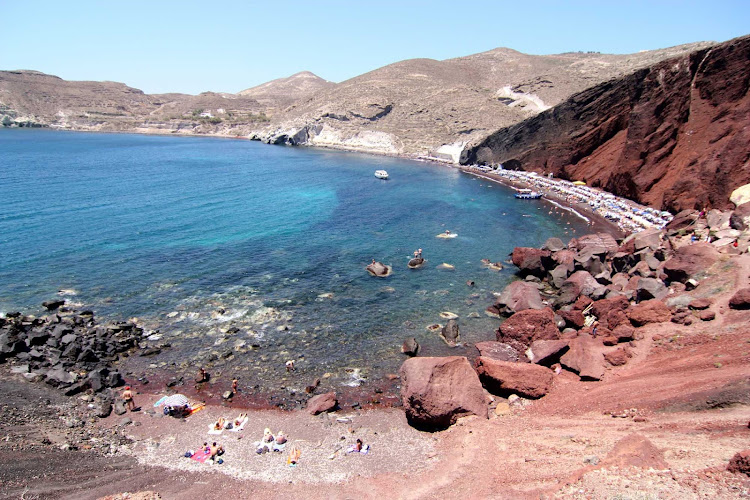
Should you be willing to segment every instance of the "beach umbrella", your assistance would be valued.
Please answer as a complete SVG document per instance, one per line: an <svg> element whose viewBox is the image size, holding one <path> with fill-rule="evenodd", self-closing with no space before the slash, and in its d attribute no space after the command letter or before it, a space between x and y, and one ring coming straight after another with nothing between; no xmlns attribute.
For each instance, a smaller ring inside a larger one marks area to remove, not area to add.
<svg viewBox="0 0 750 500"><path fill-rule="evenodd" d="M175 407L188 406L188 401L187 397L181 394L174 394L169 396L165 399L163 404L166 406Z"/></svg>

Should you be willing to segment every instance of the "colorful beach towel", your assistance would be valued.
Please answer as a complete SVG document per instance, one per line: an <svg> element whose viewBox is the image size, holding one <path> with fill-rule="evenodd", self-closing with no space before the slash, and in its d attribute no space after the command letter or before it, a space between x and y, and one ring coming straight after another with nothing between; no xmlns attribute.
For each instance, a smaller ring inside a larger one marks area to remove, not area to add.
<svg viewBox="0 0 750 500"><path fill-rule="evenodd" d="M161 405L166 400L168 396L164 396L161 398L156 402L155 402L153 406L156 407Z"/></svg>
<svg viewBox="0 0 750 500"><path fill-rule="evenodd" d="M206 451L205 449L201 450L200 450L193 454L190 458L197 461L201 463L205 463L206 460L210 458L210 451Z"/></svg>

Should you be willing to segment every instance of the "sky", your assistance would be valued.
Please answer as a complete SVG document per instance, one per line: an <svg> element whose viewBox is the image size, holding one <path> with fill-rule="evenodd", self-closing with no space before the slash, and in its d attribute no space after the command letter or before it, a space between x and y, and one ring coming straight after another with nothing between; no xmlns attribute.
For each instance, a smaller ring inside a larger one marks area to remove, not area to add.
<svg viewBox="0 0 750 500"><path fill-rule="evenodd" d="M394 62L414 58L449 59L505 46L528 54L552 54L574 51L593 51L623 54L699 41L723 41L750 34L750 0L600 0L560 1L454 0L411 1L371 0L260 1L83 0L0 0L0 22L3 34L0 44L0 70L33 69L69 80L106 80L123 82L148 93L180 92L194 94L205 91L234 92L306 70L336 83Z"/></svg>

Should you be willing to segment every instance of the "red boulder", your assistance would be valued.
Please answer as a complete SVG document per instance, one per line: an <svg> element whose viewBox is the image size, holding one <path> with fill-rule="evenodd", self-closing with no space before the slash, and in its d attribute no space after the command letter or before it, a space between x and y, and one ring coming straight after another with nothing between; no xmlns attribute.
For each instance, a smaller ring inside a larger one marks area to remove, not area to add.
<svg viewBox="0 0 750 500"><path fill-rule="evenodd" d="M476 369L480 379L485 387L492 393L500 395L506 395L513 393L532 398L538 398L547 394L551 386L553 378L553 372L548 368L533 364L524 364L493 360L488 358L480 357L476 361Z"/></svg>
<svg viewBox="0 0 750 500"><path fill-rule="evenodd" d="M750 449L736 453L727 466L727 470L734 473L742 473L750 476Z"/></svg>
<svg viewBox="0 0 750 500"><path fill-rule="evenodd" d="M556 325L553 310L548 307L540 310L529 309L516 313L502 323L496 333L497 339L499 342L519 343L527 347L533 340L551 340L559 338L559 331Z"/></svg>
<svg viewBox="0 0 750 500"><path fill-rule="evenodd" d="M325 394L321 394L313 397L307 403L306 409L310 414L315 415L335 409L338 403L337 401L335 392L330 392Z"/></svg>
<svg viewBox="0 0 750 500"><path fill-rule="evenodd" d="M737 291L732 297L729 302L729 307L733 309L750 309L750 288L744 288Z"/></svg>
<svg viewBox="0 0 750 500"><path fill-rule="evenodd" d="M550 257L552 253L547 250L543 250L529 247L514 247L511 258L513 263L524 276L529 274L541 277L545 276L549 264L551 269Z"/></svg>
<svg viewBox="0 0 750 500"><path fill-rule="evenodd" d="M684 246L677 249L673 257L664 263L663 270L670 281L684 282L693 277L700 272L706 270L714 264L719 259L719 254L715 247L709 243L703 242L699 242L691 245Z"/></svg>
<svg viewBox="0 0 750 500"><path fill-rule="evenodd" d="M658 323L670 321L672 314L669 308L662 302L656 299L644 301L629 309L626 313L631 322L635 326L642 326L651 323Z"/></svg>
<svg viewBox="0 0 750 500"><path fill-rule="evenodd" d="M407 419L412 426L430 430L446 428L454 423L460 417L474 414L484 418L489 417L484 391L478 377L471 364L465 357L453 357L432 357L410 358L403 363L400 370L401 386L401 397Z"/></svg>
<svg viewBox="0 0 750 500"><path fill-rule="evenodd" d="M599 380L603 377L605 370L605 365L601 344L596 340L590 337L579 337L570 341L570 348L568 352L562 356L560 363L565 367L579 374L582 379L595 380Z"/></svg>

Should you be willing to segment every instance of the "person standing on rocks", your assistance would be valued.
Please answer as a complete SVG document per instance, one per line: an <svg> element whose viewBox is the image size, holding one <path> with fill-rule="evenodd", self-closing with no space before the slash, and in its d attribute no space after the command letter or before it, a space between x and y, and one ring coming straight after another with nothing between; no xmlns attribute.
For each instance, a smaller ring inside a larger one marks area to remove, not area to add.
<svg viewBox="0 0 750 500"><path fill-rule="evenodd" d="M126 386L122 394L122 397L129 411L135 411L135 405L132 392L130 386Z"/></svg>

